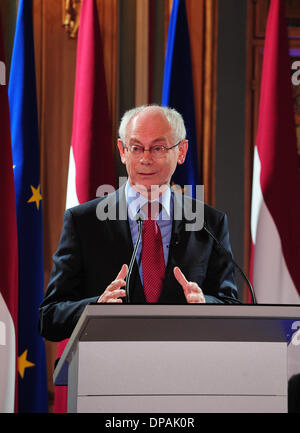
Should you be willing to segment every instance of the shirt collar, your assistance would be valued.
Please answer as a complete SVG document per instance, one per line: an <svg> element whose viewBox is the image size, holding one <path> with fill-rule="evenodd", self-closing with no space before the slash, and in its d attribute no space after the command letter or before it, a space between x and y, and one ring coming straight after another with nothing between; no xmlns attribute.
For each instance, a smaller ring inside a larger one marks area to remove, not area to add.
<svg viewBox="0 0 300 433"><path fill-rule="evenodd" d="M135 219L136 215L140 212L142 207L148 202L147 198L146 198L135 190L130 184L129 180L127 180L125 188L125 195L127 204L128 212L130 219ZM159 197L158 200L162 205L162 212L170 218L171 212L171 191L169 186Z"/></svg>

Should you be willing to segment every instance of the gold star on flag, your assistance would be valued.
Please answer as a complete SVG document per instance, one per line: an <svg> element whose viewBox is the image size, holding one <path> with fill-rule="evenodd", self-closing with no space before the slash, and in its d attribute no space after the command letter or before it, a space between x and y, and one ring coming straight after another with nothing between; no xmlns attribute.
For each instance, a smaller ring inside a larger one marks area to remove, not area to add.
<svg viewBox="0 0 300 433"><path fill-rule="evenodd" d="M27 360L27 356L28 350L26 349L18 358L18 371L22 379L24 378L25 370L27 368L35 366L35 364Z"/></svg>
<svg viewBox="0 0 300 433"><path fill-rule="evenodd" d="M32 196L28 201L27 203L35 202L38 210L39 210L39 206L41 199L42 201L42 196L40 192L40 186L39 184L37 188L34 188L31 184Z"/></svg>

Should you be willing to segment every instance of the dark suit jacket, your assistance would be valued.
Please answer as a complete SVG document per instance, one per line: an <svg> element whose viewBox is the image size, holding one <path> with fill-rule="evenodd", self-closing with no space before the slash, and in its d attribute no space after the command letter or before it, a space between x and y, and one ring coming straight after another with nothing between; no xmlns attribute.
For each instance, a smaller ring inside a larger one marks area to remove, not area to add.
<svg viewBox="0 0 300 433"><path fill-rule="evenodd" d="M39 328L41 335L50 340L57 341L69 338L87 303L95 303L100 295L116 277L124 263L129 264L133 249L129 224L127 214L124 187L106 197L94 200L65 211L63 230L57 251L53 257L54 264L46 294L40 307ZM170 248L165 278L159 303L164 304L185 304L186 300L182 289L172 273L175 266L179 266L189 281L197 282L202 289L207 303L238 303L233 267L224 254L215 245L213 240L204 230L192 231L185 231L187 220L173 220ZM207 226L223 244L230 252L229 234L226 215L204 204L204 217ZM145 303L145 297L139 275L137 264L134 265L130 285L131 303ZM117 219L99 221L99 205L102 209L110 209ZM181 195L174 193L174 205L182 206ZM190 199L191 206L196 203Z"/></svg>

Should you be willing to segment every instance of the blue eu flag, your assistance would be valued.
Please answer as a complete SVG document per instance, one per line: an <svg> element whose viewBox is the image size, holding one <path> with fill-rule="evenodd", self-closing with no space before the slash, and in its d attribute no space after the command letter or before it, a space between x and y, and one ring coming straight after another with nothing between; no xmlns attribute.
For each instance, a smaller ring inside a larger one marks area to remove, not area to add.
<svg viewBox="0 0 300 433"><path fill-rule="evenodd" d="M165 63L162 100L162 105L174 108L181 114L184 120L187 132L187 138L189 141L189 148L186 159L184 164L177 167L171 182L181 186L188 185L192 185L193 197L195 194L195 185L199 185L199 175L197 151L197 142L194 104L193 83L189 34L185 4L185 0L174 0L169 25Z"/></svg>
<svg viewBox="0 0 300 433"><path fill-rule="evenodd" d="M43 297L43 253L42 230L42 194L40 184L40 165L37 109L34 52L32 12L32 0L20 0L19 5L9 81L9 97L13 159L15 182L19 254L19 297L18 340L18 412L48 412L48 399L45 348L43 340L38 333L38 309Z"/></svg>

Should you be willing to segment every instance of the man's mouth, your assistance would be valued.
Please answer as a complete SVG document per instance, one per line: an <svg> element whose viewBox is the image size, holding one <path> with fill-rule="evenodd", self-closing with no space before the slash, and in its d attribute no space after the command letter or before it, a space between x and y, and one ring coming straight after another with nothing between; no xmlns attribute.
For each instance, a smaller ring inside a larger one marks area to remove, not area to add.
<svg viewBox="0 0 300 433"><path fill-rule="evenodd" d="M144 176L152 176L156 174L157 173L139 173L139 175Z"/></svg>

